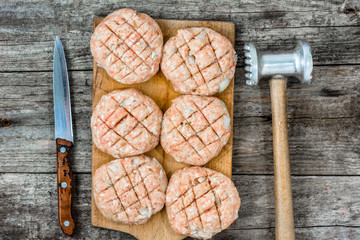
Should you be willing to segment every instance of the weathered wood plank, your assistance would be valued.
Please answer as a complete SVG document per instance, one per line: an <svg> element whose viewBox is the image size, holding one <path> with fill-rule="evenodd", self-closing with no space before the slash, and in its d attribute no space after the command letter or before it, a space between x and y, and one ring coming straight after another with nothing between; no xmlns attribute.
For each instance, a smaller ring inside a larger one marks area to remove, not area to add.
<svg viewBox="0 0 360 240"><path fill-rule="evenodd" d="M360 79L360 67L320 68L315 68L312 84L306 85L300 85L296 79L289 80L288 89L288 107L289 129L290 155L293 174L323 174L327 175L358 174L356 169L360 166L359 159L360 150L359 146L360 114L357 107L360 103L359 93L360 87L359 80L347 81L348 78ZM235 88L234 119L234 150L233 173L256 173L254 174L273 173L272 151L271 108L269 85L267 81L263 81L256 87L245 86L242 76L236 78ZM342 167L344 172L338 171Z"/></svg>
<svg viewBox="0 0 360 240"><path fill-rule="evenodd" d="M190 0L173 1L161 0L150 1L128 0L102 2L94 1L46 1L36 0L21 2L14 0L0 0L0 71L10 73L0 73L0 220L0 239L69 239L62 234L57 223L55 176L55 145L53 140L52 69L53 42L56 34L64 40L69 70L92 70L92 60L89 49L93 17L104 16L118 8L129 7L148 14L156 18L233 21L236 25L236 49L239 55L238 66L242 66L242 46L245 41L256 41L261 48L272 50L292 48L296 39L303 38L309 40L314 52L315 65L360 64L360 17L358 0L278 1L213 0L194 2ZM288 93L288 109L291 158L293 175L360 175L359 99L360 83L360 66L359 66L315 67L314 83L302 87L290 79ZM293 176L296 233L298 239L358 239L360 232L360 206L358 202L360 176L336 177ZM243 70L238 68L235 89L233 174L273 174L272 155L271 113L268 83L264 80L259 86L250 88L244 84ZM124 233L91 227L90 219L91 183L90 175L91 145L90 125L92 77L91 71L70 72L76 144L73 155L76 186L75 215L78 220L76 239L135 239ZM228 230L218 235L214 239L274 239L273 176L234 175L233 179L242 197L243 205L240 213L241 219ZM12 124L8 127L2 127L2 118L8 118ZM2 172L28 172L23 174Z"/></svg>
<svg viewBox="0 0 360 240"><path fill-rule="evenodd" d="M100 3L96 1L86 1L86 5L75 1L61 1L53 3L41 1L32 1L25 4L17 1L3 1L0 10L0 41L0 52L2 56L0 60L0 71L31 71L52 70L53 41L56 35L60 35L65 46L69 69L92 69L92 60L89 49L89 42L92 32L92 21L93 17L106 15L118 8L129 7L149 14L155 18L202 20L215 20L232 21L236 24L237 40L236 49L239 55L238 63L240 67L243 61L242 54L243 43L247 41L255 41L262 47L274 50L292 48L296 39L307 39L313 47L315 64L339 64L360 63L359 45L360 19L358 14L349 10L357 8L356 2L330 1L282 1L280 5L276 0L262 2L254 1L209 1L201 2L184 1L168 2L164 0L151 1L151 3L145 3L141 1L125 1L120 2Z"/></svg>
<svg viewBox="0 0 360 240"><path fill-rule="evenodd" d="M310 85L298 85L295 80L290 80L288 92L288 107L290 146L292 169L293 174L303 175L320 174L329 175L360 174L360 143L359 125L360 111L359 106L360 74L360 66L341 66L337 67L315 67L314 80ZM53 123L52 86L52 72L32 72L30 73L0 73L0 118L8 118L12 124L8 127L0 127L0 172L55 172L55 149ZM243 69L237 69L235 88L233 174L273 174L272 150L271 114L268 82L264 81L257 87L249 87L244 84ZM92 103L91 99L92 83L92 75L90 71L78 71L70 73L73 118L75 130L75 146L73 156L73 168L75 172L90 172L91 168L89 162L91 158L91 139L90 120Z"/></svg>
<svg viewBox="0 0 360 240"><path fill-rule="evenodd" d="M288 104L287 108L288 114L288 118L317 118L321 119L328 118L342 118L359 117L359 108L357 107L360 103L359 95L360 93L360 83L358 80L360 77L360 66L341 66L337 67L314 67L312 83L303 85L296 79L289 79L287 92L288 100ZM246 117L258 117L271 118L271 109L270 88L267 80L261 80L258 86L248 86L245 84L244 73L242 69L237 69L235 81L235 97L234 107L235 117L243 118Z"/></svg>
<svg viewBox="0 0 360 240"><path fill-rule="evenodd" d="M245 1L227 0L223 1L217 0L212 0L195 2L191 0L183 0L170 2L165 0L155 0L148 2L137 0L131 1L127 0L115 1L110 0L101 2L100 6L96 0L87 0L88 6L85 6L82 2L70 1L63 1L45 2L41 0L34 0L30 1L25 4L16 0L8 0L5 2L0 2L1 7L8 7L12 9L16 9L19 13L26 11L25 8L32 8L41 12L42 10L50 8L72 7L76 8L76 12L74 12L73 17L76 14L80 16L87 13L90 7L89 6L97 7L91 11L103 11L110 7L117 7L121 8L128 7L136 7L140 10L148 9L153 13L161 12L163 14L168 14L168 11L173 12L192 12L196 11L211 12L221 12L230 11L240 13L255 13L264 11L267 12L277 12L281 11L292 12L315 12L321 9L325 12L331 11L339 13L343 12L346 14L357 14L350 11L345 12L345 9L353 9L357 7L357 0L348 0L344 1L340 0L325 1L319 0L311 0L303 1L291 0L280 2L271 0L269 1ZM45 9L36 9L40 4ZM48 12L49 16L50 16L56 12ZM36 19L37 15L31 18ZM61 13L56 14L61 15Z"/></svg>
<svg viewBox="0 0 360 240"><path fill-rule="evenodd" d="M295 220L296 232L299 239L345 239L354 239L360 232L360 203L354 200L360 195L360 177L293 177L293 183ZM2 173L0 177L0 194L2 201L0 208L0 239L66 239L58 226L57 213L56 174L24 174ZM242 198L242 206L240 212L240 217L230 230L218 235L215 239L274 239L274 215L273 180L272 176L232 176ZM78 222L75 239L97 239L101 238L112 239L118 238L127 239L135 239L127 235L119 232L95 228L91 227L90 219L91 191L91 174L74 174L75 184L74 215Z"/></svg>
<svg viewBox="0 0 360 240"><path fill-rule="evenodd" d="M305 175L316 175L320 174L329 175L336 175L351 174L358 175L360 166L359 159L359 120L351 118L346 118L342 119L289 119L289 143L292 174ZM266 173L273 174L272 147L272 137L271 122L260 118L254 118L252 119L241 119L239 125L234 124L234 136L233 173L260 174Z"/></svg>
<svg viewBox="0 0 360 240"><path fill-rule="evenodd" d="M307 240L318 240L339 239L356 240L360 234L360 229L356 227L342 227L334 226L332 227L313 227L299 228L295 228L296 239ZM267 240L271 240L275 239L275 231L274 227L269 229L260 229L238 230L228 230L217 235L212 239L223 240L236 240L234 239L243 240L252 240L256 239Z"/></svg>

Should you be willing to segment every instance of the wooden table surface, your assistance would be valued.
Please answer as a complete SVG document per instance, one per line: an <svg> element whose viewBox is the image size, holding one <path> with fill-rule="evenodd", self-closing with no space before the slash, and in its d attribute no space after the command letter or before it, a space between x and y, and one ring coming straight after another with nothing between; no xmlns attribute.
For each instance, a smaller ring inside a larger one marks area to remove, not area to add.
<svg viewBox="0 0 360 240"><path fill-rule="evenodd" d="M135 239L124 233L92 227L90 221L91 187L91 138L90 123L92 96L92 59L89 48L93 17L106 15L118 8L129 7L148 14L155 18L233 21L236 25L236 49L239 56L235 80L233 178L242 199L240 218L228 230L216 235L215 239L274 239L274 210L271 111L268 81L261 81L257 88L245 85L243 65L243 44L248 41L257 42L260 48L269 50L292 49L298 39L307 39L313 48L314 67L313 82L309 85L301 85L294 79L290 80L288 90L288 108L290 147L296 234L299 239L359 239L360 233L360 6L359 0L281 1L274 0L252 1L238 0L194 2L189 0L175 1L160 0L145 2L132 0L106 1L79 1L72 0L50 1L26 1L0 0L0 239L67 239L58 227L53 105L52 100L52 61L55 36L59 34L64 44L70 77L75 145L72 157L75 184L74 215L78 222L74 239Z"/></svg>

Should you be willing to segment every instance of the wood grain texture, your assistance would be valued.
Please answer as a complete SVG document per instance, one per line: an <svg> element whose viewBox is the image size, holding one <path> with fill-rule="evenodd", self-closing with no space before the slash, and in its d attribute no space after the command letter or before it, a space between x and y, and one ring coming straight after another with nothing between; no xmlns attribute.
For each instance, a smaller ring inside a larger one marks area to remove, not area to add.
<svg viewBox="0 0 360 240"><path fill-rule="evenodd" d="M164 113L171 105L172 100L181 95L174 90L170 81L168 81L161 71L145 83L127 85L120 83L109 77L105 70L99 66L94 61L93 82L93 110L103 95L117 89L130 88L136 88L146 95L152 98ZM102 215L95 205L94 198L92 198L92 223L94 226L108 228L130 233L140 240L171 239L181 239L185 237L176 233L169 224L165 208L158 213L152 216L147 223L140 225L126 225L114 222L107 219ZM171 37L177 35L177 30L189 27L208 27L218 32L229 39L235 46L235 27L233 23L225 22L197 21L169 20L156 19L162 31L165 43ZM228 142L217 156L207 163L205 166L220 172L231 178L232 171L232 133ZM155 149L147 153L147 156L154 157L161 163L169 179L174 172L189 165L187 165L176 161L162 149L160 144ZM115 158L102 152L93 144L92 151L92 173L103 164L109 162ZM230 118L233 119L233 100L234 80L233 78L227 89L215 96L224 101L230 114ZM94 18L94 28L101 22L103 18Z"/></svg>
<svg viewBox="0 0 360 240"><path fill-rule="evenodd" d="M296 44L296 39L307 39L314 52L314 64L360 64L360 52L358 38L360 30L360 18L358 13L347 12L346 9L355 9L359 5L356 0L350 1L335 0L331 1L301 1L297 0L283 1L279 4L278 0L264 1L228 0L227 1L217 0L195 2L188 0L176 1L158 0L146 2L140 0L110 1L102 1L100 5L96 0L85 1L86 3L72 0L51 2L38 0L23 3L16 0L2 0L3 4L0 10L0 20L2 24L0 28L1 41L0 48L1 55L0 66L0 71L48 71L52 69L53 40L56 35L60 35L64 45L69 70L91 70L92 60L89 48L89 43L92 32L92 24L90 20L95 16L105 16L116 9L127 7L146 13L155 18L201 20L210 20L231 21L236 23L236 51L241 54L244 42L249 41L257 42L260 47L267 48L271 50L290 49ZM243 64L243 56L239 54L239 65Z"/></svg>
<svg viewBox="0 0 360 240"><path fill-rule="evenodd" d="M91 142L90 119L92 108L92 60L89 48L89 42L93 29L92 20L94 16L104 16L118 8L129 7L148 14L155 18L233 21L236 27L236 50L240 56L236 72L234 94L234 130L233 179L245 202L240 213L241 219L229 230L216 235L215 239L274 239L274 226L273 183L271 175L273 171L270 97L268 81L261 81L257 87L245 86L242 52L244 42L252 40L265 50L291 49L298 39L308 39L314 50L315 65L313 82L309 85L299 85L297 81L289 79L287 91L291 166L293 174L306 176L293 176L293 187L295 222L295 231L298 239L359 239L360 227L358 197L360 166L360 96L360 56L359 52L360 10L359 0L300 0L277 1L215 0L202 1L180 0L176 1L158 0L149 1L133 0L76 1L72 0L33 1L0 0L0 120L9 119L9 123L0 125L0 239L69 239L61 233L56 217L56 176L52 94L52 69L53 47L55 36L60 35L63 41L69 69L76 147L72 153L75 186L74 213L79 222L73 239L135 239L129 235L121 232L91 227L90 218L91 198ZM351 175L333 177L329 175Z"/></svg>
<svg viewBox="0 0 360 240"><path fill-rule="evenodd" d="M71 170L70 152L73 147L73 143L65 139L57 138L56 141L57 168L57 179L58 201L58 214L59 224L61 228L64 233L70 236L74 233L75 226L75 222L72 216L72 205L74 190L74 185L72 169Z"/></svg>
<svg viewBox="0 0 360 240"><path fill-rule="evenodd" d="M360 195L360 177L341 176L294 176L293 181L295 224L297 239L356 239L360 232L360 216L358 210L360 206L359 201L354 201ZM57 209L57 194L54 186L56 174L42 174L0 173L0 196L2 200L0 207L0 239L70 239L63 235L56 219ZM274 207L273 176L233 175L233 180L242 198L242 206L240 212L240 219L233 224L230 229L217 235L214 239L256 239L267 240L274 239ZM124 233L91 227L90 217L91 201L91 174L74 174L75 185L74 206L74 215L78 221L74 239L136 239Z"/></svg>
<svg viewBox="0 0 360 240"><path fill-rule="evenodd" d="M287 98L286 94L287 90L287 79L282 76L275 76L269 81L271 97L272 119L273 145L274 167L274 176L275 208L275 232L276 240L295 240L293 205L292 197L291 176L289 153L288 131L287 114Z"/></svg>
<svg viewBox="0 0 360 240"><path fill-rule="evenodd" d="M309 85L300 85L295 79L289 79L287 92L288 100L289 137L290 145L292 174L301 175L360 175L360 107L360 81L360 66L325 66L314 68L314 81ZM54 161L55 151L52 88L52 72L25 72L23 73L0 73L0 117L9 119L11 125L7 127L0 127L0 172L56 172ZM271 106L269 85L268 81L261 81L257 87L250 87L245 84L244 71L237 67L235 77L234 102L233 174L273 174L273 163L271 121ZM91 140L90 119L92 111L92 71L75 71L69 73L72 102L72 108L74 131L74 137L76 145L72 153L73 165L73 171L79 173L91 173L89 162L91 158Z"/></svg>

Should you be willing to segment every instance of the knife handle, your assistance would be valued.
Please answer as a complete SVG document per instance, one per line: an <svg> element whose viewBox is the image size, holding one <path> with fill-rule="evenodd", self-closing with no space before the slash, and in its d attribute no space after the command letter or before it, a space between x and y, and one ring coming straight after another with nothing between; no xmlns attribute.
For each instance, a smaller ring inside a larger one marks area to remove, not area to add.
<svg viewBox="0 0 360 240"><path fill-rule="evenodd" d="M56 139L57 161L57 178L58 200L58 211L59 223L63 232L69 236L73 234L75 226L75 222L72 217L71 211L72 205L72 199L74 188L72 172L70 164L70 160L69 155L71 150L73 146L72 142L62 139Z"/></svg>

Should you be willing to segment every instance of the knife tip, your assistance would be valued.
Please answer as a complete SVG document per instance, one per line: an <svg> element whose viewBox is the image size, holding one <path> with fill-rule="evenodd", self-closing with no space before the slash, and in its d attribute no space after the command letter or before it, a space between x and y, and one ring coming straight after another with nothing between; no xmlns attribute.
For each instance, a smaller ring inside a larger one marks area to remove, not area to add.
<svg viewBox="0 0 360 240"><path fill-rule="evenodd" d="M55 45L62 45L61 41L59 36L56 36Z"/></svg>

